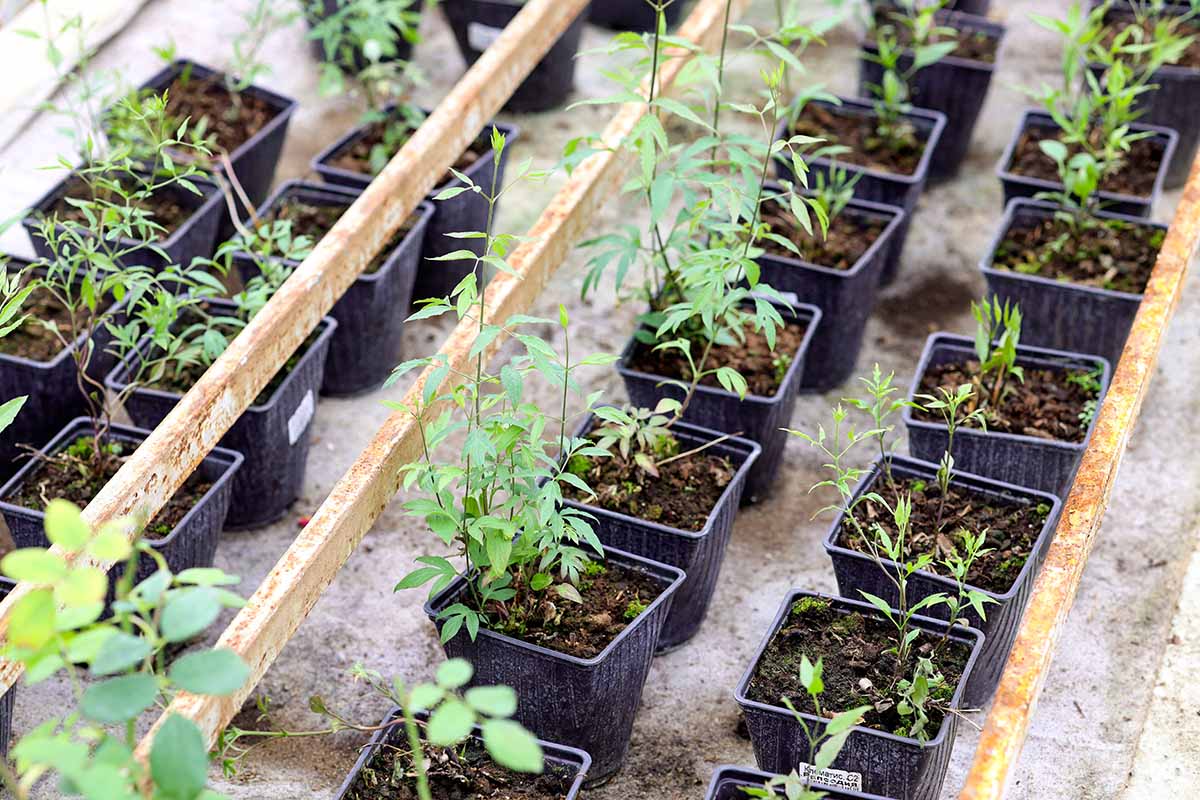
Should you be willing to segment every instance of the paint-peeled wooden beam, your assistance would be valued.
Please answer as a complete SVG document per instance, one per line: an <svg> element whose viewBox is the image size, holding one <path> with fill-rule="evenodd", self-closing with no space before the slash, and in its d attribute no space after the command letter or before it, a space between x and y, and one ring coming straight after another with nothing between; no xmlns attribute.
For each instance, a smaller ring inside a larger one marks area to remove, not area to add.
<svg viewBox="0 0 1200 800"><path fill-rule="evenodd" d="M467 147L587 4L586 0L531 0L332 228L270 300L85 509L84 516L93 527L130 514L148 520L157 513L297 349ZM0 605L0 636L6 632L12 605L31 588L21 583ZM21 665L5 661L0 668L0 694L15 683L21 672Z"/></svg>
<svg viewBox="0 0 1200 800"><path fill-rule="evenodd" d="M411 414L397 411L389 417L220 638L217 646L233 649L250 665L251 676L242 689L226 698L180 694L140 744L137 755L145 759L159 726L168 714L179 714L196 721L211 745L228 724L375 521L398 491L401 466L419 458L419 429ZM647 112L645 104L625 104L602 134L604 146L578 166L530 231L527 241L508 259L515 274L498 274L485 292L486 320L496 323L529 309L552 274L587 229L596 210L616 193L631 158L620 146ZM677 34L711 51L720 40L727 0L701 0ZM452 366L450 375L467 367L479 322L468 320L458 324L441 349ZM688 56L679 51L659 71L659 91L669 95ZM406 393L403 404L415 407L433 370L424 371ZM732 0L731 17L737 19L751 0ZM492 356L500 343L495 341L484 356ZM449 388L451 377L440 388Z"/></svg>
<svg viewBox="0 0 1200 800"><path fill-rule="evenodd" d="M1086 450L1045 561L1036 582L984 728L960 800L999 800L1005 796L1029 729L1034 710L1104 516L1116 477L1155 369L1171 317L1178 302L1189 266L1200 244L1200 158L1194 164L1182 198L1165 239L1130 334L1099 415L1094 433Z"/></svg>

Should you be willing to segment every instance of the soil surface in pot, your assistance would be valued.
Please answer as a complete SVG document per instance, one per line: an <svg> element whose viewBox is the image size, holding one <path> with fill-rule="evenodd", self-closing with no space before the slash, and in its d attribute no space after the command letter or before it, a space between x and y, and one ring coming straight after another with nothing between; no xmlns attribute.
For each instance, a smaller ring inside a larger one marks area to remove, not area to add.
<svg viewBox="0 0 1200 800"><path fill-rule="evenodd" d="M744 333L744 341L731 345L714 345L701 372L707 372L722 367L731 367L737 370L747 382L749 396L772 397L777 393L789 368L803 341L807 326L800 322L785 320L785 325L776 331L775 349L771 350L765 335L748 327ZM685 355L677 349L655 350L653 346L640 341L629 359L629 368L653 375L686 381L691 381L692 371ZM701 385L722 388L715 374L710 373L701 378ZM698 355L703 352L704 345L693 343L692 352Z"/></svg>
<svg viewBox="0 0 1200 800"><path fill-rule="evenodd" d="M1156 21L1152 15L1138 24L1133 16L1116 11L1110 11L1105 19L1109 26L1105 31L1102 39L1103 45L1107 50L1111 47L1117 37L1128 27L1139 24L1145 33L1144 39L1137 39L1132 35L1125 38L1125 45L1136 44L1141 41L1154 41ZM1183 53L1182 57L1171 64L1188 69L1200 69L1200 26L1192 20L1181 22L1176 31L1177 35L1194 37Z"/></svg>
<svg viewBox="0 0 1200 800"><path fill-rule="evenodd" d="M167 97L166 112L169 117L179 119L188 118L193 129L204 122L207 137L214 139L217 149L230 154L263 129L278 113L272 105L248 91L237 93L230 92L219 77L204 79L190 76L186 67L184 73L174 79L166 91Z"/></svg>
<svg viewBox="0 0 1200 800"><path fill-rule="evenodd" d="M888 486L886 477L879 476L869 489L890 500L906 494L911 498L912 506L909 533L905 543L905 560L928 554L935 559L927 571L946 577L952 577L943 561L965 554L961 537L963 530L973 534L986 531L985 550L976 558L966 576L967 584L997 594L1003 594L1010 589L1029 557L1051 510L1050 505L1037 505L973 492L951 485L943 508L940 488L934 479L897 477L895 488ZM891 514L874 502L864 501L855 507L854 516L862 530L868 532L877 523L895 540L898 531ZM838 545L870 555L870 549L857 528L847 520L843 525L837 541Z"/></svg>
<svg viewBox="0 0 1200 800"><path fill-rule="evenodd" d="M352 172L375 176L380 169L406 142L410 135L387 137L387 121L376 121L368 124L362 134L354 138L332 154L328 162L331 166ZM464 172L491 151L490 137L491 129L487 128L460 156L452 167L459 172ZM438 186L457 180L451 171L447 171ZM480 185L487 190L491 175L480 177Z"/></svg>
<svg viewBox="0 0 1200 800"><path fill-rule="evenodd" d="M1024 368L1024 382L1012 377L1006 381L999 403L985 406L987 433L998 432L1030 436L1050 441L1082 443L1085 439L1101 388L1098 373L1081 368ZM938 395L939 386L953 392L958 386L969 384L980 385L981 379L978 360L965 360L931 366L921 378L921 393ZM915 419L936 423L943 422L939 412L914 409ZM976 388L976 398L990 393L993 382L989 375L986 392ZM964 408L959 412L965 417L971 410ZM974 428L977 424L972 421L966 424Z"/></svg>
<svg viewBox="0 0 1200 800"><path fill-rule="evenodd" d="M768 201L763 205L762 220L770 226L772 232L789 240L799 251L799 256L781 244L770 239L761 239L760 244L768 255L782 258L799 259L812 264L839 270L848 270L854 267L887 227L887 221L876 217L856 213L849 209L844 210L831 220L827 234L822 238L818 228L814 227L814 235L810 236L802 227L791 211L776 201Z"/></svg>
<svg viewBox="0 0 1200 800"><path fill-rule="evenodd" d="M126 459L137 448L122 442L111 442L108 446L112 457L101 472L92 472L87 463L94 448L94 439L90 436L81 436L52 458L41 462L7 501L18 506L37 511L43 511L50 499L60 498L68 500L81 507L86 506L114 476ZM144 536L148 539L160 539L168 535L211 488L211 482L205 481L197 472L192 474L146 527Z"/></svg>
<svg viewBox="0 0 1200 800"><path fill-rule="evenodd" d="M815 664L819 658L823 663L824 692L820 699L822 709L830 714L870 705L862 724L868 727L909 737L911 722L896 711L896 697L887 691L897 678L911 678L915 664L900 665L893 653L897 629L882 617L854 612L842 613L822 598L804 597L795 602L786 621L765 650L747 687L747 697L757 702L782 707L781 697L789 699L798 711L815 715L816 711L799 678L802 655ZM913 646L914 657L929 657L946 680L932 689L928 710L930 722L924 733L934 738L971 654L967 644L949 639L939 651L942 635L921 631Z"/></svg>
<svg viewBox="0 0 1200 800"><path fill-rule="evenodd" d="M846 146L850 151L836 155L836 161L894 174L911 175L916 171L925 148L925 142L920 132L907 121L899 122L890 136L881 135L878 117L872 113L831 107L811 103L806 105L792 129L792 133L825 139L827 144Z"/></svg>
<svg viewBox="0 0 1200 800"><path fill-rule="evenodd" d="M176 193L168 189L163 189L143 199L133 199L130 205L148 214L149 220L163 229L153 232L153 239L164 239L170 236L191 217L193 211L179 202ZM71 178L63 194L50 209L46 217L55 216L60 220L88 228L92 225L81 209L67 201L72 200L105 204L106 199L97 194L97 190L78 178ZM106 200L124 205L126 201L118 197ZM140 187L132 187L131 192L140 193Z"/></svg>
<svg viewBox="0 0 1200 800"><path fill-rule="evenodd" d="M1013 225L993 255L993 267L1102 289L1138 294L1144 292L1166 233L1161 229L1119 220L1108 220L1084 216L1073 221L1055 216L1038 220L1035 225Z"/></svg>
<svg viewBox="0 0 1200 800"><path fill-rule="evenodd" d="M495 765L477 739L470 739L464 747L449 750L430 747L425 754L430 763L427 771L433 800L562 800L569 792L576 775L564 766L548 764L543 775L531 775L514 772ZM392 737L392 742L379 748L376 754L362 770L346 795L346 800L417 800L416 782L413 776L411 755L402 733Z"/></svg>
<svg viewBox="0 0 1200 800"><path fill-rule="evenodd" d="M287 197L278 206L271 209L265 216L264 222L269 223L279 220L291 221L292 227L292 236L308 236L314 245L327 234L350 206L350 202L340 205L310 203L295 197ZM417 216L413 215L403 223L400 229L365 269L363 274L373 274L383 267L387 260L417 222Z"/></svg>
<svg viewBox="0 0 1200 800"><path fill-rule="evenodd" d="M573 487L564 485L563 494L569 499L686 531L701 531L737 470L726 458L701 451L658 466L656 476L618 454L608 458L574 457L568 464L568 470L583 479L596 494L593 498ZM656 462L680 456L681 447L677 439L664 437L663 444L652 456Z"/></svg>
<svg viewBox="0 0 1200 800"><path fill-rule="evenodd" d="M1000 41L981 31L962 30L958 32L956 49L949 55L957 58L985 63L995 63ZM911 44L912 37L910 29L901 22L895 21L895 16L886 17L888 26L902 45ZM929 39L931 44L949 40L949 36L934 35ZM903 16L903 12L892 12L893 15L899 14ZM954 27L948 24L943 27Z"/></svg>
<svg viewBox="0 0 1200 800"><path fill-rule="evenodd" d="M72 327L70 311L55 299L49 291L37 290L28 297L23 310L30 318L6 336L0 338L0 353L40 362L51 361L63 348L59 336L47 329L41 322L52 323L57 326L60 336L72 342L78 335Z"/></svg>
<svg viewBox="0 0 1200 800"><path fill-rule="evenodd" d="M1102 178L1100 191L1136 197L1148 197L1152 194L1164 153L1164 145L1155 138L1145 138L1133 143L1119 170ZM1056 162L1040 149L1039 142L1049 138L1058 139L1061 134L1048 128L1033 127L1022 132L1009 165L1008 173L1058 184L1060 181ZM1077 145L1068 145L1069 156L1073 156L1082 150Z"/></svg>
<svg viewBox="0 0 1200 800"><path fill-rule="evenodd" d="M464 595L464 602L487 614L493 622L490 630L567 655L587 659L599 654L664 591L659 581L646 573L619 565L589 562L577 587L583 599L582 605L545 591L535 593L527 586L518 586L516 595L504 608L494 603L480 610L473 597Z"/></svg>

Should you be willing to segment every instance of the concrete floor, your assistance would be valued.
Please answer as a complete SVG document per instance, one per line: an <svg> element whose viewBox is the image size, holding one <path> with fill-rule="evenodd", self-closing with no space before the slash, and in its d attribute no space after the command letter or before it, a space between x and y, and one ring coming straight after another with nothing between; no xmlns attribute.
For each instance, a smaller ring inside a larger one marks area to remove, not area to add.
<svg viewBox="0 0 1200 800"><path fill-rule="evenodd" d="M1123 795L1151 708L1155 735L1170 741L1184 716L1195 725L1195 706L1176 691L1190 664L1171 622L1192 551L1200 496L1190 468L1166 468L1167 459L1200 442L1196 411L1200 377L1193 364L1200 310L1191 286L1177 315L1074 610L1052 669L1010 795L1017 800L1050 797L1090 800ZM740 514L713 608L702 632L689 646L654 662L626 768L611 784L587 795L599 800L633 797L699 798L716 764L754 762L749 742L739 737L732 689L789 587L834 591L833 573L819 543L826 521L810 519L826 498L807 493L820 465L816 455L794 441L772 498ZM1014 87L1055 80L1059 50L1051 37L1025 19L1030 11L1066 10L1066 0L1017 0L1000 4L1010 30L969 160L957 181L927 191L915 219L899 280L886 291L869 328L860 370L876 361L907 382L927 333L968 330L968 304L984 287L975 267L1001 215L1001 191L992 169L1026 101ZM306 705L313 693L357 720L374 722L386 705L344 676L354 662L416 680L430 675L443 656L415 593L393 595L391 587L431 538L392 504L262 682L258 692L271 698L274 723L297 730L318 724ZM262 531L226 535L217 558L221 566L243 576L248 595L295 536L298 517L312 513L388 413L382 401L401 396L404 386L349 401L320 402L306 488L287 520ZM133 82L158 67L150 48L174 39L181 54L219 65L246 0L204 5L182 0L152 0L130 26L100 53L96 68L120 67ZM362 737L345 733L333 739L297 739L266 745L247 758L233 780L215 778L220 789L237 798L328 797L353 763ZM353 124L358 110L352 98L318 99L317 74L298 25L271 38L264 54L275 70L261 82L301 100L277 178L307 175L309 158ZM632 329L636 308L616 306L609 290L585 302L578 299L585 255L574 253L532 312L546 314L563 302L573 312L573 349L616 352ZM42 117L0 155L0 219L35 199L55 177L39 170L62 146L53 121ZM586 108L510 118L524 130L515 155L549 165L569 138L602 129L607 113ZM463 70L442 18L430 14L417 59L430 76L417 98L435 103ZM848 28L835 32L827 49L809 52L810 73L840 93L854 93L854 32ZM1150 758L1171 759L1160 747L1140 759L1136 797L1189 797L1200 791L1194 772L1153 768ZM528 229L563 178L510 195L498 228L519 233ZM61 701L61 686L23 692L17 712L17 731L26 730ZM973 753L976 733L962 726L943 797L955 797ZM433 353L447 332L445 325L417 323L406 333L407 355ZM838 393L801 398L791 426L810 429L825 418ZM607 94L598 56L584 56L576 79L580 97ZM760 63L743 56L730 69L737 92L754 91ZM641 211L614 199L593 228L597 234ZM617 401L624 397L616 374L597 369L587 381ZM20 232L10 230L0 243L15 253L29 250ZM1172 654L1156 696L1154 678L1169 646ZM1169 221L1177 195L1163 198L1157 216ZM584 46L598 46L608 34L589 28ZM772 4L760 0L749 15L760 20Z"/></svg>

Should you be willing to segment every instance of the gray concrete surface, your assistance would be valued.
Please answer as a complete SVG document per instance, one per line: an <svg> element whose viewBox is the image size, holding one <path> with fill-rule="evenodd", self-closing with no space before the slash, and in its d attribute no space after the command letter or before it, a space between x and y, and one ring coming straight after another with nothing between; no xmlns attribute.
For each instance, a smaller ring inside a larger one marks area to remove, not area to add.
<svg viewBox="0 0 1200 800"><path fill-rule="evenodd" d="M1090 800L1119 796L1126 784L1146 719L1182 581L1191 554L1200 499L1189 457L1200 433L1195 400L1200 381L1193 359L1200 316L1192 286L1179 310L1093 557L1053 667L1010 794L1016 800L1051 797ZM810 520L825 498L807 493L820 465L814 454L794 441L774 496L740 514L713 608L702 632L690 645L655 662L647 684L628 763L615 781L588 795L596 798L701 798L715 764L753 762L749 742L739 737L732 691L784 594L793 586L833 592L833 574L819 543L826 522ZM1021 0L996 4L1010 26L997 77L965 168L958 180L927 192L914 222L900 279L885 294L871 323L860 369L877 361L907 382L926 335L934 330L968 330L968 302L983 290L976 266L1001 213L1001 193L992 168L1026 102L1013 86L1054 80L1059 50L1051 37L1025 19L1029 11L1064 10L1067 2ZM392 504L270 671L258 691L271 698L274 723L297 730L317 724L306 703L313 693L364 723L380 718L386 705L344 675L355 662L412 679L428 677L442 657L417 593L392 594L391 587L432 538ZM388 412L382 402L403 392L398 388L349 401L320 402L305 492L287 519L263 531L225 535L217 558L221 566L242 576L248 594L295 536L298 518L314 510ZM158 65L149 48L173 38L183 55L220 63L244 0L218 4L155 0L101 53L96 66L121 68L134 81ZM245 759L237 776L217 784L235 798L329 797L349 768L364 737L346 733L331 739L296 739L265 745ZM275 71L262 82L301 99L278 176L281 180L307 174L309 158L353 123L357 109L352 98L318 99L315 68L298 26L273 37L264 52ZM617 351L631 330L637 308L614 306L611 290L585 302L578 298L585 256L574 253L533 311L544 314L564 302L575 320L574 349ZM0 155L0 218L40 195L54 176L37 170L62 147L52 120L41 118ZM587 108L511 118L525 131L517 152L550 164L567 138L602 128L605 112ZM417 98L436 102L463 70L441 17L429 16L417 59L431 76ZM829 48L808 53L811 77L844 94L854 92L854 31L846 27L832 35ZM562 179L514 192L500 215L501 230L526 231ZM17 712L17 731L26 730L62 701L62 687L50 685L23 693ZM943 796L955 797L974 749L976 733L964 725ZM433 352L448 330L443 325L419 323L405 335L409 354ZM839 395L801 398L792 425L809 429L822 420ZM579 96L606 94L600 58L587 55L579 64ZM754 90L760 63L742 56L731 68L737 92ZM641 211L615 199L594 226L596 233ZM612 372L595 371L587 381L619 401L624 393ZM1137 797L1194 797L1200 787L1165 792L1152 776ZM19 232L10 231L0 243L18 252L28 248ZM590 28L584 44L597 46L607 34ZM1174 196L1163 199L1158 216L1169 220ZM771 4L759 0L750 17L761 19ZM1170 715L1155 715L1156 724L1175 725ZM1189 674L1186 661L1172 675Z"/></svg>

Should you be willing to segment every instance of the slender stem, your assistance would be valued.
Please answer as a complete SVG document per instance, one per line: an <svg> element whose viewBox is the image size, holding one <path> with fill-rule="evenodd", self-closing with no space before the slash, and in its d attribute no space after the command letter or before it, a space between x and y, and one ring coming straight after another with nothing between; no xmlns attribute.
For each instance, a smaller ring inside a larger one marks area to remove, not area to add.
<svg viewBox="0 0 1200 800"><path fill-rule="evenodd" d="M422 800L432 800L420 737L419 730L411 712L411 702L405 701L403 709L405 730L410 748L413 767L416 772L418 797Z"/></svg>

